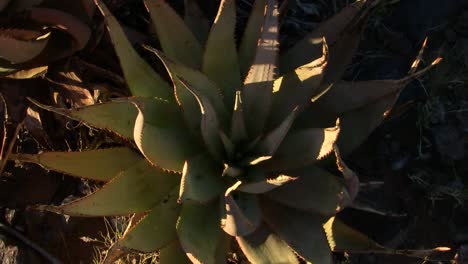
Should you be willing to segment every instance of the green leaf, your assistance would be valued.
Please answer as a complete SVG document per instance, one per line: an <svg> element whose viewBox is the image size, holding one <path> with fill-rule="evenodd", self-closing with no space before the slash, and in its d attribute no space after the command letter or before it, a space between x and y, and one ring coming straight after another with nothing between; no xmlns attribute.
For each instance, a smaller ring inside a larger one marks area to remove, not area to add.
<svg viewBox="0 0 468 264"><path fill-rule="evenodd" d="M180 210L180 206L177 202L178 192L178 188L174 188L172 192L165 196L146 216L127 232L124 235L117 243L116 247L137 250L143 252L153 252L162 248L172 241L177 239L176 229L175 225L179 215Z"/></svg>
<svg viewBox="0 0 468 264"><path fill-rule="evenodd" d="M303 65L319 57L322 50L322 41L324 37L330 46L334 45L336 41L340 39L342 35L348 28L351 22L359 13L365 1L357 1L357 2L344 8L338 13L321 24L312 32L307 35L290 49L283 53L280 59L281 73L287 73L302 65Z"/></svg>
<svg viewBox="0 0 468 264"><path fill-rule="evenodd" d="M179 110L175 105L156 99L147 99L135 101L139 111L138 115L135 122L134 137L136 144L145 157L154 165L170 171L182 172L184 161L196 153L199 148L196 143L191 140L187 129L186 129Z"/></svg>
<svg viewBox="0 0 468 264"><path fill-rule="evenodd" d="M263 224L253 233L247 236L241 237L236 237L239 245L243 252L251 263L261 264L278 263L300 264L296 256L286 243L275 234L271 230L267 225Z"/></svg>
<svg viewBox="0 0 468 264"><path fill-rule="evenodd" d="M222 120L226 119L226 109L224 105L220 89L200 71L187 67L179 63L173 61L161 52L145 45L145 48L155 54L164 64L175 86L175 93L177 101L184 111L183 112L190 128L198 132L199 130L201 116L201 112L197 101L188 89L186 89L177 76L181 77L185 80L192 86L209 99L215 110Z"/></svg>
<svg viewBox="0 0 468 264"><path fill-rule="evenodd" d="M213 107L208 98L204 96L201 92L197 90L184 80L180 78L179 80L187 90L189 90L196 99L199 105L201 113L202 113L200 125L201 133L207 149L214 159L219 161L223 159L224 153L223 143L220 136L219 131L222 130L217 114Z"/></svg>
<svg viewBox="0 0 468 264"><path fill-rule="evenodd" d="M39 55L44 49L49 41L51 32L47 32L47 33L13 29L12 30L6 29L0 29L0 46L2 47L0 51L0 58L8 61L13 64L23 63L28 61Z"/></svg>
<svg viewBox="0 0 468 264"><path fill-rule="evenodd" d="M187 257L180 244L178 240L176 240L169 244L165 247L160 250L159 255L159 263L162 264L192 264L192 263Z"/></svg>
<svg viewBox="0 0 468 264"><path fill-rule="evenodd" d="M265 8L266 0L255 0L254 4L245 29L239 49L239 60L242 77L246 76L255 57L256 50L258 43L259 38L261 34L262 30L263 23L265 19Z"/></svg>
<svg viewBox="0 0 468 264"><path fill-rule="evenodd" d="M133 139L133 134L134 126L138 111L134 104L127 99L118 101L98 104L86 106L74 109L62 109L44 105L32 99L28 99L36 105L44 109L84 123L90 126L114 132L120 136L129 139Z"/></svg>
<svg viewBox="0 0 468 264"><path fill-rule="evenodd" d="M296 106L305 107L309 105L313 97L321 93L323 88L322 82L328 58L328 48L325 42L323 44L323 52L321 57L307 64L301 66L279 78L275 81L273 95L273 103L268 123L269 128L277 126Z"/></svg>
<svg viewBox="0 0 468 264"><path fill-rule="evenodd" d="M13 155L9 158L23 162L30 162L38 164L48 169L71 175L77 177L101 181L108 181L122 172L133 166L136 163L145 159L143 157L134 151L128 148L108 148L110 149L90 150L79 152L44 152L36 155L22 154Z"/></svg>
<svg viewBox="0 0 468 264"><path fill-rule="evenodd" d="M233 191L239 186L236 184L227 190L224 196L224 200L221 221L221 226L226 233L232 236L245 236L255 231L261 223L261 215L258 200L256 195L252 194L239 192L233 193Z"/></svg>
<svg viewBox="0 0 468 264"><path fill-rule="evenodd" d="M236 94L234 108L231 121L231 128L230 137L233 142L237 144L248 139L247 131L246 129L244 116L242 98L241 91L236 91Z"/></svg>
<svg viewBox="0 0 468 264"><path fill-rule="evenodd" d="M257 180L251 181L253 182L244 183L238 187L238 190L244 192L258 194L265 193L277 188L285 184L295 180L298 178L296 177L291 177L287 175L282 174L272 178L267 178L263 176L263 179Z"/></svg>
<svg viewBox="0 0 468 264"><path fill-rule="evenodd" d="M280 125L273 130L262 139L255 148L255 151L264 156L273 156L290 129L299 111L296 107L283 121Z"/></svg>
<svg viewBox="0 0 468 264"><path fill-rule="evenodd" d="M227 109L232 109L234 102L235 90L241 87L242 84L235 40L236 12L236 7L235 0L221 0L218 13L212 26L206 43L203 61L202 71L222 89L225 104Z"/></svg>
<svg viewBox="0 0 468 264"><path fill-rule="evenodd" d="M327 241L327 237L322 226L322 218L320 215L312 214L302 211L298 211L294 209L283 206L279 204L274 204L269 201L264 201L262 204L262 211L264 214L264 218L273 231L274 231L296 252L307 261L313 264L321 264L332 263L332 258L330 248Z"/></svg>
<svg viewBox="0 0 468 264"><path fill-rule="evenodd" d="M254 61L244 82L243 95L243 100L245 112L249 114L245 118L247 129L251 138L254 138L262 133L270 111L272 102L273 82L276 77L277 59L279 48L279 43L278 38L279 32L277 2L276 0L268 0L266 10L266 15L260 39L259 39Z"/></svg>
<svg viewBox="0 0 468 264"><path fill-rule="evenodd" d="M259 166L265 171L270 171L291 169L298 168L314 163L316 161L321 159L329 154L333 151L333 147L337 140L340 131L339 126L335 127L322 129L320 128L311 128L291 131L284 139L272 159L260 163Z"/></svg>
<svg viewBox="0 0 468 264"><path fill-rule="evenodd" d="M378 248L377 244L366 236L350 227L335 217L331 217L323 226L327 236L328 242L332 251L337 251L368 250L374 248Z"/></svg>
<svg viewBox="0 0 468 264"><path fill-rule="evenodd" d="M166 197L169 192L178 184L180 180L179 176L169 173L164 172L154 167L147 160L141 160L106 184L99 190L87 196L59 207L46 206L45 209L67 215L74 216L100 216L127 215L131 213L149 210Z"/></svg>
<svg viewBox="0 0 468 264"><path fill-rule="evenodd" d="M145 4L150 13L153 25L157 32L158 38L164 52L170 57L184 64L193 68L197 68L201 67L203 50L199 42L180 16L167 4L165 0L145 0Z"/></svg>
<svg viewBox="0 0 468 264"><path fill-rule="evenodd" d="M156 97L173 102L172 88L152 69L150 65L143 60L133 48L131 44L128 40L123 30L114 16L110 12L101 0L95 0L95 1L104 17L107 25L110 36L114 45L115 50L120 61L121 67L132 95L144 97Z"/></svg>
<svg viewBox="0 0 468 264"><path fill-rule="evenodd" d="M341 180L332 174L318 167L312 165L288 173L288 176L299 178L287 184L266 193L267 197L284 205L305 211L318 213L324 215L333 215L341 208L344 197L343 196L346 190Z"/></svg>
<svg viewBox="0 0 468 264"><path fill-rule="evenodd" d="M180 188L179 199L181 202L194 201L204 203L211 201L224 192L224 185L221 179L221 172L216 163L215 163L206 155L202 154L191 158L186 161L184 166Z"/></svg>
<svg viewBox="0 0 468 264"><path fill-rule="evenodd" d="M209 33L210 27L210 23L208 19L198 5L196 1L190 0L184 0L185 12L184 11L185 16L184 18L185 22L190 29L198 40L201 45L204 45L207 39Z"/></svg>
<svg viewBox="0 0 468 264"><path fill-rule="evenodd" d="M202 205L183 203L179 219L177 223L177 231L180 243L190 260L194 263L200 263L209 264L216 263L217 248L221 242L222 236L222 232L219 223L219 205L216 201L210 204Z"/></svg>

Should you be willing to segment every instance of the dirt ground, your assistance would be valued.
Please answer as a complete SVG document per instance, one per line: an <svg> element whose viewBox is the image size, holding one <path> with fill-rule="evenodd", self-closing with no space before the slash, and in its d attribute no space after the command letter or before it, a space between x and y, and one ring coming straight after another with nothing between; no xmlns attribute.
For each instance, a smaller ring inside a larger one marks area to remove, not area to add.
<svg viewBox="0 0 468 264"><path fill-rule="evenodd" d="M468 263L468 184L468 30L468 0L385 0L370 19L358 53L344 79L360 80L400 78L406 74L424 39L428 36L428 46L423 57L426 64L439 56L444 59L434 70L409 85L401 95L397 105L388 118L348 160L349 166L358 173L361 182L368 183L359 195L358 200L362 206L378 211L373 213L355 209L345 209L339 215L343 220L385 246L397 249L426 249L449 246L450 251L423 258L406 256L405 251L395 255L361 254L335 254L337 263L375 264L392 263ZM113 234L112 229L121 224L121 220L96 218L70 218L33 209L36 204L57 204L89 193L96 188L96 183L83 181L45 170L36 165L8 162L0 176L0 260L4 263L50 263L38 251L35 246L64 263L93 263L99 258L97 249L109 241L108 233ZM17 139L12 152L36 153L41 150L75 150L90 146L114 144L116 139L111 135L73 124L50 113L40 113L41 123L37 122L37 113L31 110L27 111L28 103L26 96L47 101L53 91L62 91L58 88L51 88L46 80L11 81L0 79L0 92L5 100L7 108L2 103L0 118L7 109L9 116L3 134ZM351 0L296 0L290 11L291 18L283 21L282 49L289 46L324 19L333 14ZM102 85L121 81L118 76L99 77L103 72L87 66L82 61L93 63L113 72L120 73L113 55L104 44L98 44L91 54L84 51L76 55L74 59L56 63L53 67L63 67L67 63L79 68L83 75ZM108 4L122 23L129 27L136 42L145 42L149 40L147 36L148 16L140 2L127 0L108 0ZM245 17L251 1L239 0L239 16ZM207 13L213 13L216 5L207 3L204 8ZM25 116L24 122L16 137L15 130ZM174 7L181 9L183 1L174 1ZM144 262L141 257L134 257L135 263ZM76 97L70 97L72 103L79 101ZM11 231L22 233L21 239Z"/></svg>

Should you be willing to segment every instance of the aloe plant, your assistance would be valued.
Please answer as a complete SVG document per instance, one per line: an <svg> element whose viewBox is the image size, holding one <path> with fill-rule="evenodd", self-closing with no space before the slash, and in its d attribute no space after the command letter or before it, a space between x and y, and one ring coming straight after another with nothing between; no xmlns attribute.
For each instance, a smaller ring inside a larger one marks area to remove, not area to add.
<svg viewBox="0 0 468 264"><path fill-rule="evenodd" d="M161 263L223 263L234 239L250 262L257 263L299 263L299 259L314 263L331 263L331 251L381 249L379 245L335 218L335 214L352 203L358 192L359 182L356 175L340 158L357 147L381 121L407 83L428 69L415 72L400 80L377 80L358 82L339 81L357 48L361 32L373 2L358 1L325 22L292 48L279 54L278 33L278 9L276 0L256 0L239 46L235 44L236 5L234 0L222 0L211 28L203 26L207 21L193 1L186 1L186 21L190 21L190 26L163 0L144 0L163 51L146 46L147 53L158 57L165 66L172 83L167 82L140 57L130 44L118 22L100 0L95 0L104 17L132 97L116 98L109 102L75 109L59 109L34 102L43 108L80 121L90 126L111 131L135 144L136 148L124 147L76 152L46 152L34 155L20 154L13 158L23 161L38 163L46 168L79 177L104 182L103 188L90 195L61 206L42 205L43 209L73 216L104 216L136 214L139 221L134 221L110 252L133 250L145 252L159 251Z"/></svg>

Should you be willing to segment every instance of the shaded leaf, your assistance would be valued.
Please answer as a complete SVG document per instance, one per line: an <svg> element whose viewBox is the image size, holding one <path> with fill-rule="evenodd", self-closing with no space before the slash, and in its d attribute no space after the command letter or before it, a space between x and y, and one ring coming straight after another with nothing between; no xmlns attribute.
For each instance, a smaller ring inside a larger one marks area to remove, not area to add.
<svg viewBox="0 0 468 264"><path fill-rule="evenodd" d="M44 152L36 155L24 154L20 154L10 157L13 159L23 162L32 162L40 165L48 169L68 174L77 177L101 181L108 181L119 174L121 172L126 170L131 167L136 163L142 161L143 157L134 151L128 148L108 148L110 149L90 150L79 152ZM86 167L82 165L86 163Z"/></svg>
<svg viewBox="0 0 468 264"><path fill-rule="evenodd" d="M94 99L89 90L85 86L81 78L73 71L64 71L51 75L54 77L49 77L49 81L51 81L59 90L61 95L65 98L70 101L72 107L78 107L83 106L90 105L94 104Z"/></svg>
<svg viewBox="0 0 468 264"><path fill-rule="evenodd" d="M187 160L184 165L179 195L180 202L193 201L204 203L211 201L224 192L224 185L220 177L221 171L217 168L217 164L212 161L207 155L201 154Z"/></svg>
<svg viewBox="0 0 468 264"><path fill-rule="evenodd" d="M185 14L184 20L187 25L193 33L198 40L201 45L204 45L207 39L209 33L210 27L209 21L208 19L198 5L196 1L190 0L184 0Z"/></svg>
<svg viewBox="0 0 468 264"><path fill-rule="evenodd" d="M263 23L265 19L265 8L266 0L255 0L241 41L239 49L239 60L241 72L241 76L244 77L246 76L255 57L256 50L258 43L262 30Z"/></svg>
<svg viewBox="0 0 468 264"><path fill-rule="evenodd" d="M263 224L253 233L247 236L241 237L236 237L239 245L243 252L251 263L261 264L278 263L289 263L294 264L299 262L296 256L286 243L275 234L271 230L267 225Z"/></svg>
<svg viewBox="0 0 468 264"><path fill-rule="evenodd" d="M203 263L209 264L216 263L216 259L217 249L222 237L222 232L219 223L219 214L218 203L214 202L210 204L202 205L183 203L179 219L177 223L177 231L180 243L190 260L194 263Z"/></svg>
<svg viewBox="0 0 468 264"><path fill-rule="evenodd" d="M25 34L20 34L19 38L15 38L15 35L19 35L22 31L12 30L6 30L2 29L0 32L0 45L3 49L0 49L0 58L4 59L14 64L23 63L27 61L32 59L37 56L43 51L47 44L50 38L50 32L43 33L41 32L34 32L28 33L28 38L21 38Z"/></svg>
<svg viewBox="0 0 468 264"><path fill-rule="evenodd" d="M295 130L289 133L284 139L272 159L263 162L258 165L262 168L262 170L270 171L291 169L303 167L321 159L333 151L333 147L338 138L340 130L338 126L336 127L322 129L320 128L314 128Z"/></svg>
<svg viewBox="0 0 468 264"><path fill-rule="evenodd" d="M179 215L180 206L177 202L178 188L176 188L165 197L140 221L132 228L117 242L116 247L137 250L143 252L153 252L164 247L172 241L176 240L177 237L175 225Z"/></svg>
<svg viewBox="0 0 468 264"><path fill-rule="evenodd" d="M332 263L332 258L330 248L327 241L327 237L322 226L322 216L305 212L286 207L279 204L275 204L265 200L262 204L262 211L265 215L264 219L273 230L296 252L307 261L311 263L317 263L321 264Z"/></svg>
<svg viewBox="0 0 468 264"><path fill-rule="evenodd" d="M91 35L91 31L89 27L77 18L72 15L57 9L47 8L33 7L30 14L31 19L38 23L46 26L50 26L65 32L70 35L73 39L73 48L67 53L69 54L63 53L62 57L70 54L85 47L89 40ZM62 51L57 52L61 53Z"/></svg>
<svg viewBox="0 0 468 264"><path fill-rule="evenodd" d="M160 250L159 255L159 263L162 264L190 264L192 263L187 257L180 244L178 240L175 240Z"/></svg>
<svg viewBox="0 0 468 264"><path fill-rule="evenodd" d="M235 0L221 0L217 15L210 31L206 44L203 59L202 71L222 89L225 104L227 109L231 109L234 103L235 91L242 85L236 46L235 37L236 15L236 7ZM223 56L220 56L220 51L223 51Z"/></svg>
<svg viewBox="0 0 468 264"><path fill-rule="evenodd" d="M238 144L243 141L248 139L247 131L246 129L244 116L242 98L241 91L236 91L236 94L234 108L231 121L231 128L230 137L233 143Z"/></svg>
<svg viewBox="0 0 468 264"><path fill-rule="evenodd" d="M149 99L134 101L138 109L138 114L135 122L134 133L135 143L146 158L154 165L170 171L182 172L184 161L196 153L199 148L196 143L190 140L188 130L184 127L184 123L179 110L175 105L160 100L147 98Z"/></svg>
<svg viewBox="0 0 468 264"><path fill-rule="evenodd" d="M353 229L339 220L335 217L331 217L323 226L327 236L328 242L332 251L363 250L367 250L372 248L376 248L376 243L363 234Z"/></svg>
<svg viewBox="0 0 468 264"><path fill-rule="evenodd" d="M133 48L125 35L123 30L114 16L110 12L101 0L95 0L95 1L104 17L116 52L118 57L126 80L132 95L146 97L157 97L166 100L173 101L173 97L171 93L172 88L143 60Z"/></svg>
<svg viewBox="0 0 468 264"><path fill-rule="evenodd" d="M255 151L265 156L273 156L277 150L283 140L287 134L295 119L299 111L296 107L283 121L282 123L268 134L260 141L256 147Z"/></svg>
<svg viewBox="0 0 468 264"><path fill-rule="evenodd" d="M188 91L189 90L196 99L199 105L200 109L202 115L200 124L201 134L208 150L214 159L218 160L222 159L224 155L223 146L219 133L220 130L222 130L217 114L213 107L208 98L204 96L201 92L197 90L189 84L183 79L178 79Z"/></svg>
<svg viewBox="0 0 468 264"><path fill-rule="evenodd" d="M337 40L341 38L344 31L349 27L350 23L359 13L365 1L357 1L357 2L344 8L338 13L319 25L315 30L310 33L302 40L297 43L290 49L283 53L280 59L280 65L282 73L287 73L302 65L303 65L317 58L321 55L323 38L327 40L328 45L333 46Z"/></svg>
<svg viewBox="0 0 468 264"><path fill-rule="evenodd" d="M132 138L133 134L134 126L138 111L132 102L123 100L119 101L104 103L82 107L74 109L62 109L49 106L43 105L34 100L30 99L34 104L42 108L84 123L91 126L107 130L112 131L125 138Z"/></svg>
<svg viewBox="0 0 468 264"><path fill-rule="evenodd" d="M165 0L145 0L146 7L149 11L153 25L157 33L159 41L165 54L184 64L194 68L200 68L202 61L202 56L203 52L202 47L191 31L184 22L182 18L167 4Z"/></svg>
<svg viewBox="0 0 468 264"><path fill-rule="evenodd" d="M224 119L226 114L226 110L223 103L221 92L217 86L202 73L198 70L192 69L181 64L173 61L161 52L145 45L145 48L155 54L164 64L175 86L175 93L177 101L184 111L183 112L188 123L192 129L199 131L201 112L197 101L190 91L185 88L184 84L182 84L177 76L181 76L192 86L208 98L219 116Z"/></svg>
<svg viewBox="0 0 468 264"><path fill-rule="evenodd" d="M261 223L261 215L257 197L257 195L239 192L233 193L238 186L238 184L227 189L224 198L221 220L221 226L226 233L232 236L244 236L249 234L256 230Z"/></svg>
<svg viewBox="0 0 468 264"><path fill-rule="evenodd" d="M251 138L254 138L262 133L270 111L272 100L273 82L276 77L277 59L279 48L279 43L278 38L279 32L277 2L276 0L267 0L266 16L253 63L244 82L243 97L244 108L248 115L244 117L246 122L247 129Z"/></svg>
<svg viewBox="0 0 468 264"><path fill-rule="evenodd" d="M176 187L180 180L178 176L173 174L164 172L154 167L147 160L141 160L106 184L99 190L87 196L59 207L46 206L45 209L72 216L98 216L121 215L127 215L131 213L149 210L166 197L171 190Z"/></svg>
<svg viewBox="0 0 468 264"><path fill-rule="evenodd" d="M284 205L294 208L324 215L334 215L338 209L341 209L343 199L346 194L346 190L341 180L332 174L318 167L312 165L294 171L288 172L288 176L299 178L287 184L266 193L267 197Z"/></svg>

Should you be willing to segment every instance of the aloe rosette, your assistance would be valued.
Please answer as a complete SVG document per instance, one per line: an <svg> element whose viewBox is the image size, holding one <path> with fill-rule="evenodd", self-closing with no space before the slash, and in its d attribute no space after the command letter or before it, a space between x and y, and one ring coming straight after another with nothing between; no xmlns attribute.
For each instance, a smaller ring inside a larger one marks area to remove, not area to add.
<svg viewBox="0 0 468 264"><path fill-rule="evenodd" d="M146 252L159 251L160 263L224 263L234 240L251 263L299 263L300 259L313 263L331 263L331 252L351 249L364 250L379 247L375 242L336 219L335 214L352 203L358 192L359 182L354 172L346 166L341 157L349 153L361 143L381 121L407 83L427 69L415 72L400 80L377 80L358 82L339 81L358 46L361 32L373 2L358 1L325 22L290 49L279 54L278 5L276 0L256 0L239 46L235 42L236 5L234 0L222 0L211 28L194 1L186 1L185 19L181 17L163 0L144 0L163 51L146 47L147 53L159 57L166 69L170 83L153 70L134 50L117 21L102 2L97 0L97 4L104 17L132 97L116 98L111 101L75 109L59 109L35 103L43 108L80 121L90 126L111 131L135 144L136 148L124 147L78 152L46 152L35 155L16 155L16 159L40 164L47 168L83 178L105 182L102 188L90 195L61 206L44 206L48 210L72 216L107 216L137 214L136 218L110 252L128 249Z"/></svg>

